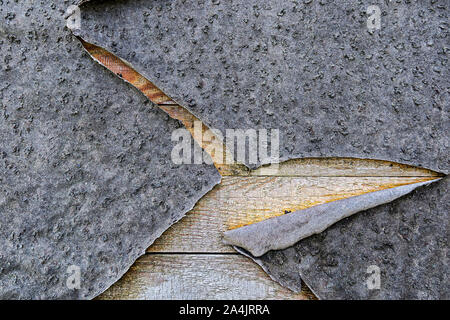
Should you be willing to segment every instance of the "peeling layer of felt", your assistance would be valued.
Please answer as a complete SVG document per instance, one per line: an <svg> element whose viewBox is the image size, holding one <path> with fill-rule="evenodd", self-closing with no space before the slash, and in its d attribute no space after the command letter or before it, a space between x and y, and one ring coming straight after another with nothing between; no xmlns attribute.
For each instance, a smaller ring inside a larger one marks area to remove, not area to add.
<svg viewBox="0 0 450 320"><path fill-rule="evenodd" d="M92 60L65 26L64 13L70 3L25 1L4 1L0 9L2 20L0 27L0 58L2 62L0 76L0 299L90 299L101 293L121 277L154 240L192 208L201 197L220 181L220 176L213 165L175 165L170 158L174 144L171 140L172 131L183 127L180 122L174 120L148 101L144 96Z"/></svg>
<svg viewBox="0 0 450 320"><path fill-rule="evenodd" d="M260 257L254 257L243 249L236 247L238 251L250 257L256 262L275 280L294 291L300 291L302 279L319 299L450 299L450 286L448 264L448 247L450 231L449 217L450 201L448 190L450 178L446 177L435 183L421 187L396 201L367 210L340 221L321 233L307 238L284 250L270 251ZM376 275L378 269L380 273L378 290Z"/></svg>
<svg viewBox="0 0 450 320"><path fill-rule="evenodd" d="M257 257L261 256L269 251L285 249L308 237L322 232L337 222L361 211L367 210L375 207L395 200L411 192L417 188L440 180L435 178L435 180L411 184L369 193L331 202L301 210L281 216L265 220L261 222L225 232L224 237L224 243L242 248L249 252L252 256Z"/></svg>
<svg viewBox="0 0 450 320"><path fill-rule="evenodd" d="M82 7L82 24L78 34L88 41L101 46L126 60L179 104L187 108L211 128L219 129L225 134L225 129L280 129L280 160L310 157L343 157L387 160L448 173L449 163L448 155L449 101L447 86L449 80L448 63L448 1L380 2L381 30L369 31L367 11L373 0L309 1L245 0L215 1L118 0L86 3ZM247 157L246 164L252 168L264 162L264 158L255 164Z"/></svg>

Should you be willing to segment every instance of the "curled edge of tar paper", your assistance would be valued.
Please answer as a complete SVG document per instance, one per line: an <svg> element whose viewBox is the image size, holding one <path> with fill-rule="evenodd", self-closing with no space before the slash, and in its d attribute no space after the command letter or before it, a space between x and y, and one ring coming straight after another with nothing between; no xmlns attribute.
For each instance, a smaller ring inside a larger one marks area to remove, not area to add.
<svg viewBox="0 0 450 320"><path fill-rule="evenodd" d="M243 253L242 248L254 257L259 257L272 250L281 250L292 246L296 243L303 239L322 232L334 224L341 220L359 212L373 208L393 201L411 192L419 187L427 185L442 179L438 178L430 181L415 183L378 191L368 193L311 207L278 217L268 219L261 222L225 232L223 241L225 244L240 248L239 252Z"/></svg>

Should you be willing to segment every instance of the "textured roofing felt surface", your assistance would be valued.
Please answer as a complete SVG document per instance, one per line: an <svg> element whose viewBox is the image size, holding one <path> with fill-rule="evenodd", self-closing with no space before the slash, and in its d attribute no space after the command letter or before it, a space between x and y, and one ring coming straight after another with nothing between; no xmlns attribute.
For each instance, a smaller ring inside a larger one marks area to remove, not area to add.
<svg viewBox="0 0 450 320"><path fill-rule="evenodd" d="M210 126L219 129L280 129L281 160L308 157L346 157L380 159L424 167L446 173L449 166L448 153L449 106L448 101L448 1L385 2L378 4L383 13L380 30L369 32L367 28L367 10L373 1L310 1L306 2L263 0L209 1L118 0L83 5L83 23L79 35L125 59L167 94ZM294 290L300 290L301 277L320 298L418 298L449 298L447 262L448 240L448 178L429 187L424 187L390 204L384 204L405 193L398 189L366 195L358 210L356 198L309 209L316 213L324 208L323 219L312 213L314 230L320 234L295 242L311 233L280 222L285 216L264 222L268 228L249 234L242 228L224 236L228 243L236 244L236 238L259 255L282 244L289 248L252 258L264 268L273 279ZM368 268L375 264L381 271L381 290L369 290L366 282ZM338 222L342 217L373 206L377 207ZM264 158L258 163L245 162L250 168L265 163ZM247 251L237 248L242 253L251 256Z"/></svg>
<svg viewBox="0 0 450 320"><path fill-rule="evenodd" d="M6 1L0 7L0 58L2 62L0 76L0 299L91 298L99 294L121 277L130 266L161 233L178 220L208 191L220 181L220 175L212 165L175 165L170 158L173 145L171 138L172 131L183 126L153 105L142 95L93 61L65 26L64 13L69 3L25 0L21 1ZM66 284L75 274L71 266L80 267L80 290L70 289Z"/></svg>
<svg viewBox="0 0 450 320"><path fill-rule="evenodd" d="M446 173L449 167L448 150L449 109L448 96L448 1L380 1L381 29L369 33L367 8L375 3L369 0L306 1L249 0L217 1L118 0L114 1L93 1L82 6L82 25L79 34L86 40L103 47L129 62L167 94L211 127L219 129L280 129L280 160L309 157L349 157L388 160L427 168ZM249 167L258 165L247 161Z"/></svg>
<svg viewBox="0 0 450 320"><path fill-rule="evenodd" d="M382 29L369 33L366 26L368 1L308 1L304 2L265 0L209 1L122 0L94 2L83 5L82 29L77 33L88 41L104 47L124 59L209 126L220 129L281 129L281 159L312 157L348 157L382 159L448 172L448 1L382 2ZM184 215L221 178L212 165L174 165L170 159L172 130L182 126L149 103L144 97L91 61L64 25L63 13L69 4L5 0L0 8L0 57L3 63L0 73L0 248L0 298L92 298L114 283L163 231ZM288 249L269 252L256 260L274 279L296 291L302 278L320 298L449 298L447 262L448 238L448 178L400 199L340 221L318 235L303 240ZM368 290L365 282L369 265L381 267L381 290ZM79 291L67 288L68 266L81 267L81 287Z"/></svg>
<svg viewBox="0 0 450 320"><path fill-rule="evenodd" d="M440 181L417 189L410 194L391 203L382 205L350 217L335 224L323 232L300 241L295 245L283 250L271 251L258 258L252 257L275 280L295 291L299 291L302 279L320 299L450 299L450 283L448 265L448 247L450 231L449 217L450 201L448 192L449 178L447 177ZM377 266L380 271L380 289L369 290L367 283L371 275L370 266ZM251 257L249 253L237 247L241 253Z"/></svg>

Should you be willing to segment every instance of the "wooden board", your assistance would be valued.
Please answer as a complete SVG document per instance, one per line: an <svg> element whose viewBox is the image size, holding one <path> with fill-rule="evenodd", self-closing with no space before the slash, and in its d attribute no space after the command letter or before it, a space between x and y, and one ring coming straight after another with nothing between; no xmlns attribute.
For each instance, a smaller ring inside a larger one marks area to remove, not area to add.
<svg viewBox="0 0 450 320"><path fill-rule="evenodd" d="M255 264L245 257L235 254L231 247L223 245L221 239L224 231L315 205L365 193L436 178L439 174L427 170L384 161L357 159L300 159L288 161L277 166L251 171L239 164L225 164L216 161L215 165L223 177L222 182L200 200L195 207L185 218L165 232L134 265L124 277L98 298L101 299L313 299L314 297L307 287L299 294L295 294L275 283ZM102 48L83 42L84 47L97 61L143 92L150 100L172 117L181 121L203 148L212 144L227 149L218 141L206 142L197 138L193 131L199 124L202 133L209 129L185 109L178 105L149 81L140 75L127 64Z"/></svg>
<svg viewBox="0 0 450 320"><path fill-rule="evenodd" d="M222 236L224 231L260 221L265 219L283 214L287 211L291 212L338 199L397 185L418 181L418 178L406 177L284 177L224 177L221 184L200 200L194 209L180 222L174 225L149 248L148 252L234 252L233 248L222 244Z"/></svg>
<svg viewBox="0 0 450 320"><path fill-rule="evenodd" d="M241 225L279 214L287 207L308 206L312 203L325 202L334 197L381 188L395 184L400 184L423 180L424 176L414 177L385 177L386 172L380 171L381 177L243 177L224 177L223 182L199 201L195 207L185 218L165 232L148 250L148 254L139 259L126 275L102 295L99 299L260 299L310 299L314 297L307 288L299 295L282 288L268 277L258 266L246 258L235 254L231 247L223 245L221 241L223 231ZM366 161L364 167L370 167L371 161ZM329 163L324 160L324 166L328 167ZM358 167L353 172L358 176ZM316 165L320 166L319 159Z"/></svg>
<svg viewBox="0 0 450 320"><path fill-rule="evenodd" d="M255 264L248 259L240 255L201 255L197 254L187 255L174 254L166 255L158 254L152 255L148 254L139 259L127 274L123 278L100 297L102 299L192 299L246 299L250 296L254 299L299 299L314 298L310 291L303 294L295 294L275 283Z"/></svg>

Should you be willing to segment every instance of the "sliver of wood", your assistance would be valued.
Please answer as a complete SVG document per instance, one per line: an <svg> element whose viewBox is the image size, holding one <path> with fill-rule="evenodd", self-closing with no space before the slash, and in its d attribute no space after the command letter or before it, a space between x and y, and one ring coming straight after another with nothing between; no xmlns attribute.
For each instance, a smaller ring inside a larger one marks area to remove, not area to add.
<svg viewBox="0 0 450 320"><path fill-rule="evenodd" d="M407 184L419 180L414 177L246 177L224 177L222 183L200 200L192 211L187 214L180 222L174 225L147 250L152 253L165 252L175 253L179 252L188 253L196 252L207 253L230 253L235 252L233 248L222 243L223 232L245 225L254 223L272 217L299 210L315 205L331 201L337 198L343 198L397 184Z"/></svg>
<svg viewBox="0 0 450 320"><path fill-rule="evenodd" d="M139 259L124 277L98 298L103 299L310 299L315 298L306 286L300 294L295 294L275 283L255 264L245 257L236 254L232 248L222 244L221 239L224 231L311 206L352 196L402 185L434 179L438 174L428 170L382 161L357 159L329 158L325 159L298 159L282 163L277 170L259 170L251 171L241 164L215 164L223 178L222 182L200 200L187 216L168 230L148 249L148 253ZM125 62L103 49L82 41L83 46L97 61L143 92L148 98L173 118L180 120L192 134L194 129L194 122L199 120L161 91L148 80L135 71ZM204 148L204 141L196 141ZM202 124L202 131L209 129Z"/></svg>

